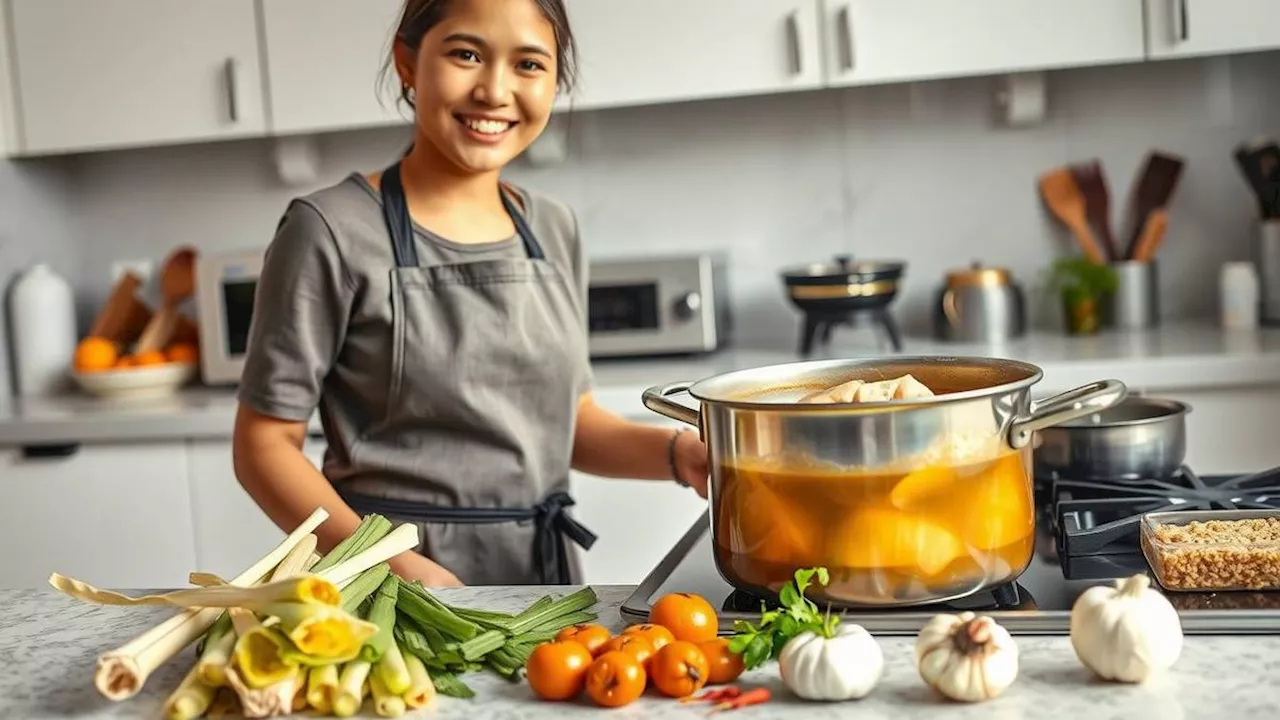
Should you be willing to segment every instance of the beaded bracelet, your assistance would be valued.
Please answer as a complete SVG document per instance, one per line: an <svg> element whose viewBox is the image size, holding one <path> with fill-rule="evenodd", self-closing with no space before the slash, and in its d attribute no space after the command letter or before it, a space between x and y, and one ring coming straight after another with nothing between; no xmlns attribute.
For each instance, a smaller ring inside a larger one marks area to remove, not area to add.
<svg viewBox="0 0 1280 720"><path fill-rule="evenodd" d="M673 433L668 445L668 456L669 468L673 479L679 486L687 488L692 486L681 478L676 463L676 455L675 457L676 444L679 438L683 433L687 432L687 428L679 428Z"/></svg>

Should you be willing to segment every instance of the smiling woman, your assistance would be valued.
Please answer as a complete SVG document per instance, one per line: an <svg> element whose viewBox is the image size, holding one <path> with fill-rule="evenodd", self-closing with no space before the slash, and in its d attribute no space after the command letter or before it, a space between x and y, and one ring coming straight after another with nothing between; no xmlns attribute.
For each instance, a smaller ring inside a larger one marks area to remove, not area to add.
<svg viewBox="0 0 1280 720"><path fill-rule="evenodd" d="M572 84L574 44L562 0L407 0L388 61L414 114L413 146L402 159L378 173L351 172L343 181L291 201L266 253L255 301L235 435L235 472L248 493L281 528L294 527L319 504L331 517L318 531L322 552L352 532L365 512L417 524L424 545L391 561L398 575L430 585L560 583L581 581L567 539L589 548L595 537L568 516L570 467L603 476L675 480L706 496L706 447L694 436L628 422L601 409L592 399L586 328L586 255L575 213L559 202L501 181L501 171L545 130L558 91ZM318 408L328 445L322 474L300 452L308 421Z"/></svg>

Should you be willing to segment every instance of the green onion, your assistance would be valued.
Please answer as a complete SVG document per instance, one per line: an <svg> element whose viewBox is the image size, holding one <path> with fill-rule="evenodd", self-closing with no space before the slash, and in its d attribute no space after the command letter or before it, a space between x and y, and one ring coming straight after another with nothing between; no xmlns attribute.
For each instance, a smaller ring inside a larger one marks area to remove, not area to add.
<svg viewBox="0 0 1280 720"><path fill-rule="evenodd" d="M400 584L398 596L397 609L411 618L424 628L436 628L454 638L460 640L469 640L477 635L480 629L475 623L459 617L432 597L421 585L416 582L412 584Z"/></svg>
<svg viewBox="0 0 1280 720"><path fill-rule="evenodd" d="M397 576L388 574L378 588L371 608L367 620L378 627L377 632L365 642L361 650L361 659L371 663L377 662L393 642L393 635L396 615L397 591L399 580Z"/></svg>
<svg viewBox="0 0 1280 720"><path fill-rule="evenodd" d="M475 696L474 692L453 673L445 672L438 672L431 675L434 684L438 694L456 698L469 699Z"/></svg>
<svg viewBox="0 0 1280 720"><path fill-rule="evenodd" d="M596 592L590 587L585 587L575 592L561 598L531 613L523 614L511 627L511 634L517 636L536 628L545 629L548 625L553 624L559 619L592 606L597 600ZM562 628L575 623L561 624Z"/></svg>
<svg viewBox="0 0 1280 720"><path fill-rule="evenodd" d="M391 642L383 653L380 659L375 663L374 674L382 680L391 693L398 695L402 694L408 690L412 681L405 659L399 647L395 642Z"/></svg>
<svg viewBox="0 0 1280 720"><path fill-rule="evenodd" d="M315 565L311 568L310 573L318 573L331 567L363 551L380 540L392 530L392 522L379 515L373 514L364 516L355 531L336 546Z"/></svg>
<svg viewBox="0 0 1280 720"><path fill-rule="evenodd" d="M398 616L394 631L394 639L401 646L403 650L427 662L435 659L435 654L431 649L427 639L423 633L415 627L412 627L406 619Z"/></svg>
<svg viewBox="0 0 1280 720"><path fill-rule="evenodd" d="M506 636L500 630L490 630L467 641L459 647L459 651L464 659L468 661L476 661L482 659L489 653L502 647L506 641Z"/></svg>
<svg viewBox="0 0 1280 720"><path fill-rule="evenodd" d="M362 602L376 591L390 573L390 567L388 563L384 562L370 568L359 575L348 585L340 591L342 608L349 613L356 614Z"/></svg>

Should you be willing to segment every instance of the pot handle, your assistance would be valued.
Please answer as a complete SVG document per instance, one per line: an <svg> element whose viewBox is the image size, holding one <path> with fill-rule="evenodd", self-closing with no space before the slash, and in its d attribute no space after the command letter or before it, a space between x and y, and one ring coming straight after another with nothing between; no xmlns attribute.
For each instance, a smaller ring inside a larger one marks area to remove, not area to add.
<svg viewBox="0 0 1280 720"><path fill-rule="evenodd" d="M643 403L648 409L672 419L683 422L695 427L699 427L700 421L700 411L669 400L670 396L687 392L693 382L676 382L660 386L651 387L643 391L642 398Z"/></svg>
<svg viewBox="0 0 1280 720"><path fill-rule="evenodd" d="M1127 394L1127 387L1120 380L1110 379L1092 383L1031 404L1029 414L1024 417L1015 418L1010 427L1008 439L1011 446L1017 450L1030 443L1036 431L1085 416L1108 408L1124 399Z"/></svg>

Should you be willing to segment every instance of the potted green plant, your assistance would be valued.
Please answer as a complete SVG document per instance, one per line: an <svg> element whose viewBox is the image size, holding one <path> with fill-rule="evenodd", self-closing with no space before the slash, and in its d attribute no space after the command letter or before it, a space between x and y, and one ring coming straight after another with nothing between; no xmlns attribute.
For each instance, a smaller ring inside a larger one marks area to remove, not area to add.
<svg viewBox="0 0 1280 720"><path fill-rule="evenodd" d="M1101 308L1108 295L1115 291L1117 284L1116 272L1109 266L1095 263L1083 257L1068 257L1056 260L1051 267L1049 287L1058 293L1062 301L1068 334L1093 334L1099 331L1101 324Z"/></svg>

